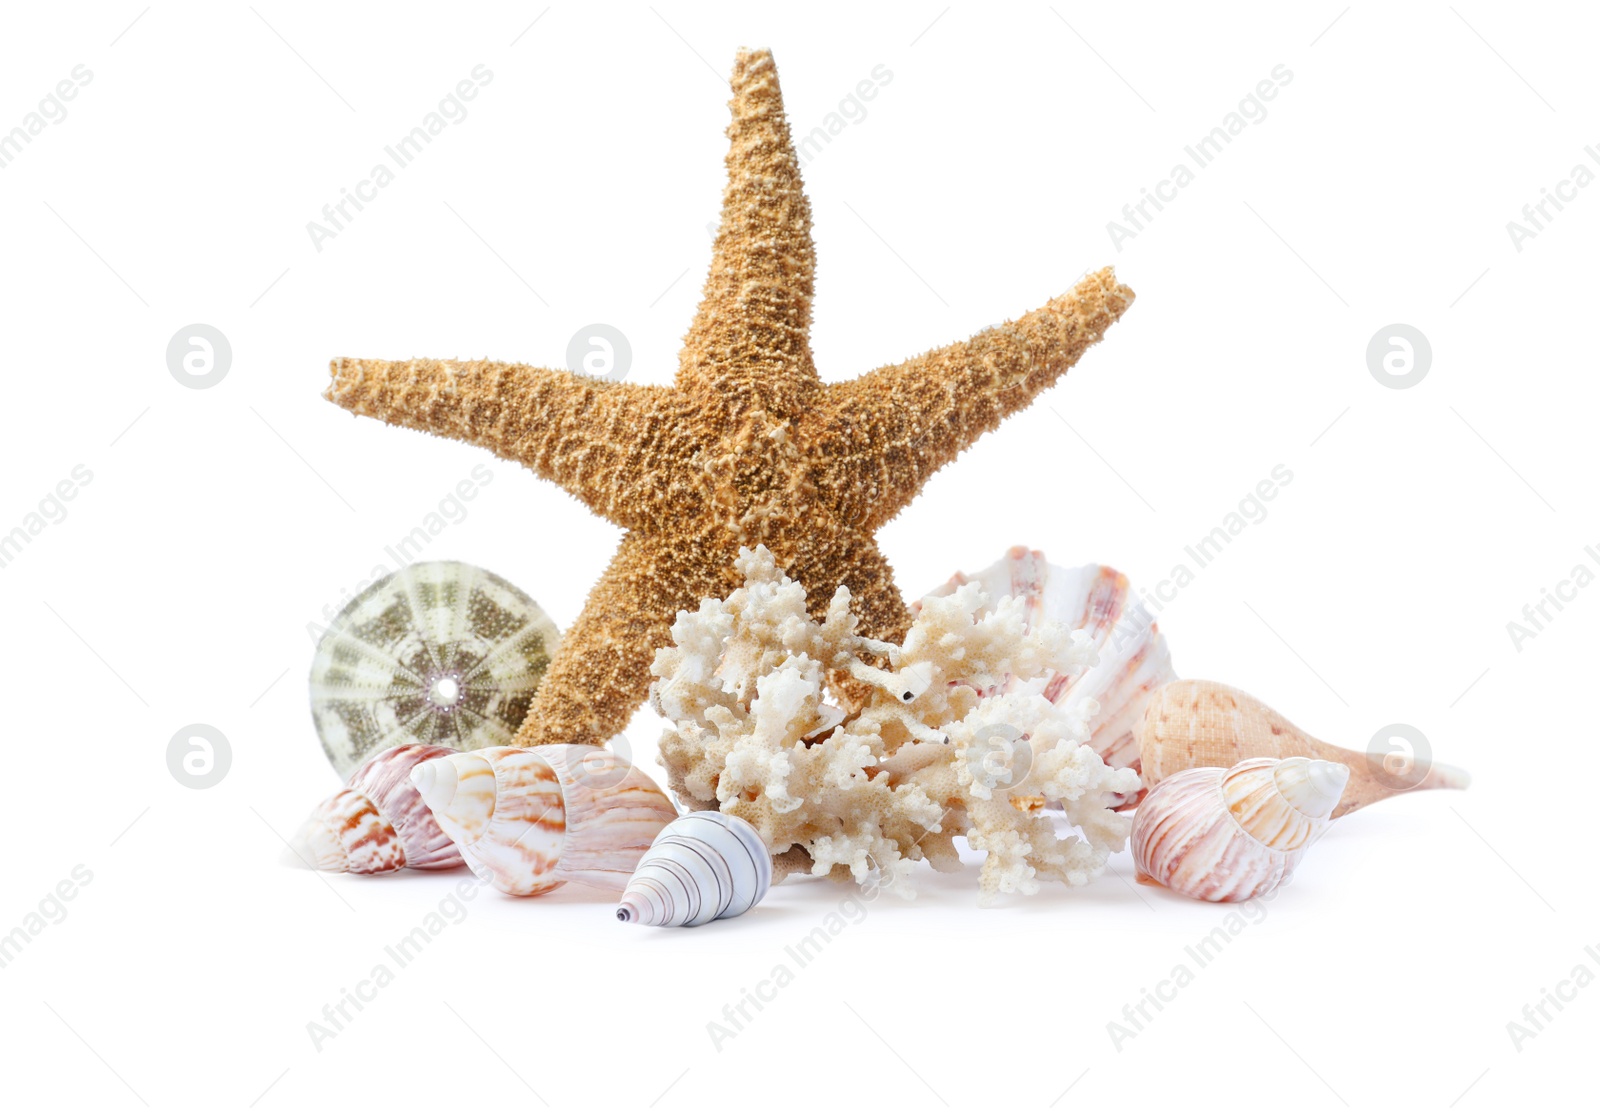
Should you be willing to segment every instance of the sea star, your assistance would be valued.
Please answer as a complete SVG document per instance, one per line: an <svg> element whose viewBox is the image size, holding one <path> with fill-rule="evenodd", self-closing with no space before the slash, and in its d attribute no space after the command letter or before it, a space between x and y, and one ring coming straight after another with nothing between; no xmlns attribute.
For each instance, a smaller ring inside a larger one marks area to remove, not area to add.
<svg viewBox="0 0 1600 1115"><path fill-rule="evenodd" d="M727 184L709 275L671 387L612 382L558 370L483 361L334 359L326 398L356 414L478 445L533 470L627 532L552 661L515 742L525 747L552 742L601 743L622 729L648 693L652 656L666 644L675 613L738 587L734 561L740 547L764 543L808 594L808 609L820 618L838 585L848 586L865 635L894 642L904 638L910 616L873 534L908 504L932 474L1055 382L1131 304L1134 295L1105 268L1035 311L963 341L844 382L823 384L808 346L815 263L811 221L772 56L765 51L740 51L733 69Z"/></svg>

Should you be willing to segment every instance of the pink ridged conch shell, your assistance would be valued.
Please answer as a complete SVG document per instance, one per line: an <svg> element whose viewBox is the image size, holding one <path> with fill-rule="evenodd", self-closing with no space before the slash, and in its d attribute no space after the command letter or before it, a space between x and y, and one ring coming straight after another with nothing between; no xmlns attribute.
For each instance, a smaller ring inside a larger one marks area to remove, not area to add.
<svg viewBox="0 0 1600 1115"><path fill-rule="evenodd" d="M477 874L505 893L520 896L540 896L572 880L619 893L658 833L679 815L672 804L649 777L609 750L594 746L554 744L531 748L491 747L469 752L454 752L415 767L410 776L439 824Z"/></svg>
<svg viewBox="0 0 1600 1115"><path fill-rule="evenodd" d="M1351 772L1344 765L1311 758L1250 758L1230 768L1193 768L1170 776L1149 792L1135 815L1131 844L1140 882L1159 884L1192 898L1216 902L1244 901L1266 894L1288 881L1307 849L1327 828Z"/></svg>
<svg viewBox="0 0 1600 1115"><path fill-rule="evenodd" d="M966 583L978 583L992 603L1006 596L1022 598L1029 624L1051 619L1070 630L1084 630L1098 653L1098 664L1074 673L1051 675L1043 695L1064 708L1091 697L1099 707L1088 719L1091 745L1109 767L1141 769L1141 756L1135 730L1154 691L1177 678L1165 640L1124 574L1104 565L1065 567L1048 564L1042 552L1016 545L999 561L971 575L958 572L927 596L947 596ZM985 696L1015 687L1016 679L1006 679L979 691ZM1144 791L1123 795L1113 806L1122 810L1136 804Z"/></svg>
<svg viewBox="0 0 1600 1115"><path fill-rule="evenodd" d="M443 832L410 780L410 771L418 764L452 754L451 749L432 745L410 744L391 747L373 756L353 771L344 789L317 805L290 845L301 860L322 871L367 874L389 873L405 867L427 870L460 867L464 861L453 843Z"/></svg>

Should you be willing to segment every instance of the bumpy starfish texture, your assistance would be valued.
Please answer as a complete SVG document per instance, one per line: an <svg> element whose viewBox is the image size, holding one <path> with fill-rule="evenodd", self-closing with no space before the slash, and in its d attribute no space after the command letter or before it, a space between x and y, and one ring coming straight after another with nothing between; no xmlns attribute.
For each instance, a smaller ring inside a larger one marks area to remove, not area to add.
<svg viewBox="0 0 1600 1115"><path fill-rule="evenodd" d="M815 263L811 221L771 54L741 51L733 70L728 178L709 276L671 387L610 382L559 370L484 361L335 359L327 398L353 413L481 446L557 484L627 533L548 669L516 741L522 747L554 742L602 742L621 730L647 695L653 651L668 643L675 613L738 587L734 561L741 546L767 545L790 577L807 587L811 614L822 617L837 586L848 586L864 635L893 642L904 638L910 617L873 533L907 505L933 473L1057 381L1130 305L1134 294L1103 269L1038 310L959 342L846 382L823 384L808 348Z"/></svg>

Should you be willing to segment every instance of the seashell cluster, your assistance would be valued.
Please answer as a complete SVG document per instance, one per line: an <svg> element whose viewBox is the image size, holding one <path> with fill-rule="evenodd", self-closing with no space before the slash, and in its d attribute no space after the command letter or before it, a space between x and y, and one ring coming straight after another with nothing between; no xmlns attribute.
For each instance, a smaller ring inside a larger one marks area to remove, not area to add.
<svg viewBox="0 0 1600 1115"><path fill-rule="evenodd" d="M1164 637L1125 576L1108 565L1064 567L1047 563L1042 552L1016 545L993 564L973 574L957 573L928 596L944 598L966 584L977 584L991 603L1009 597L1021 600L1028 631L1049 620L1081 636L1094 651L1090 665L1049 672L1043 696L1064 709L1093 707L1085 715L1090 745L1109 767L1141 769L1140 747L1135 733L1153 692L1177 678ZM1023 678L971 679L982 695L1016 691ZM1136 805L1142 791L1120 797L1118 809ZM911 606L914 616L921 608L920 602Z"/></svg>
<svg viewBox="0 0 1600 1115"><path fill-rule="evenodd" d="M1156 786L1179 772L1197 767L1227 767L1247 758L1304 756L1346 766L1350 778L1333 813L1334 818L1400 793L1436 788L1465 789L1472 781L1466 771L1444 764L1430 762L1426 756L1406 756L1402 766L1386 765L1386 757L1346 750L1313 738L1256 698L1215 681L1175 681L1161 688L1149 702L1138 731L1146 790Z"/></svg>
<svg viewBox="0 0 1600 1115"><path fill-rule="evenodd" d="M322 871L380 875L407 867L425 870L459 867L464 861L453 843L444 833L409 779L414 766L452 754L448 747L414 744L397 746L374 755L353 772L346 787L316 807L290 844L299 859Z"/></svg>
<svg viewBox="0 0 1600 1115"><path fill-rule="evenodd" d="M520 896L541 895L573 881L615 891L622 890L645 850L678 812L651 779L612 752L596 746L553 744L531 748L493 747L445 755L413 767L410 776L427 807L476 873L504 893Z"/></svg>
<svg viewBox="0 0 1600 1115"><path fill-rule="evenodd" d="M1270 892L1288 880L1308 848L1327 828L1351 772L1344 765L1306 757L1247 759L1230 768L1199 767L1176 773L1151 790L1135 814L1131 845L1141 882L1154 882L1194 899L1217 902L1241 902Z"/></svg>
<svg viewBox="0 0 1600 1115"><path fill-rule="evenodd" d="M532 598L494 573L462 562L434 560L405 567L363 590L335 617L316 648L310 678L311 709L326 755L343 777L369 756L397 744L417 742L465 750L512 743L560 639L556 626Z"/></svg>
<svg viewBox="0 0 1600 1115"><path fill-rule="evenodd" d="M616 914L618 921L660 926L699 926L711 920L738 917L756 905L767 894L772 878L770 853L753 827L737 817L714 811L698 811L679 818L664 828L640 861L621 898Z"/></svg>
<svg viewBox="0 0 1600 1115"><path fill-rule="evenodd" d="M1107 566L1056 567L1022 546L970 577L960 573L916 604L902 645L859 636L848 588L838 588L821 620L811 614L806 593L763 546L739 551L740 589L679 616L653 665L652 706L672 722L660 745L673 788L696 812L683 817L652 780L607 748L573 744L509 746L558 635L536 603L493 574L455 561L415 565L372 586L343 611L319 645L312 675L313 711L330 760L350 773L346 786L314 809L291 844L317 870L363 874L466 866L508 895L539 896L572 881L619 893L619 921L690 927L747 913L787 871L867 879L909 896L911 866L924 858L943 871L962 866L956 836L985 857L979 873L980 904L1006 893L1034 894L1046 878L1083 886L1130 837L1140 879L1207 902L1242 902L1281 887L1334 818L1403 791L1468 786L1467 773L1415 754L1369 755L1323 744L1250 695L1214 682L1176 680L1165 641L1123 576Z"/></svg>

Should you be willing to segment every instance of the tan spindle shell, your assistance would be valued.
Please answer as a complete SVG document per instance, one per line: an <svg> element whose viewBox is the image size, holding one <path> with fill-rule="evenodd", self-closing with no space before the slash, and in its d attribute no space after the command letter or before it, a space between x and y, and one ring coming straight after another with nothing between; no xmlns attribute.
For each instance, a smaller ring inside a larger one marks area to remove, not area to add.
<svg viewBox="0 0 1600 1115"><path fill-rule="evenodd" d="M1181 680L1161 686L1150 699L1137 730L1146 792L1180 771L1198 767L1231 767L1246 758L1304 756L1341 764L1351 771L1343 796L1332 814L1334 818L1400 793L1433 788L1465 789L1471 777L1461 769L1420 759L1411 772L1385 770L1382 756L1340 748L1313 738L1256 698L1218 682Z"/></svg>

